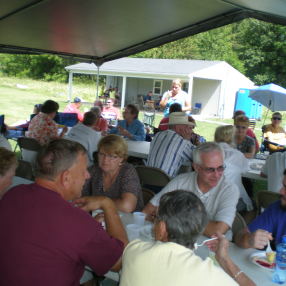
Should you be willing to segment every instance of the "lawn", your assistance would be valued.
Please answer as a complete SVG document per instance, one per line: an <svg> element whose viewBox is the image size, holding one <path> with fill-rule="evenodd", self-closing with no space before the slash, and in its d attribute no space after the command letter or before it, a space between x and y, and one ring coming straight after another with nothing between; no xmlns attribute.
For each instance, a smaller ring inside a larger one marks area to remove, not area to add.
<svg viewBox="0 0 286 286"><path fill-rule="evenodd" d="M46 82L27 79L0 77L0 92L1 110L0 114L5 114L5 121L9 126L18 121L28 119L33 109L34 104L41 103L48 99L56 100L60 106L60 110L62 112L67 103L67 84L52 82ZM195 132L205 137L209 141L213 140L213 136L215 131L215 128L219 126L221 122L231 124L233 123L232 119L223 120L211 118L212 123L197 120L197 125L195 129ZM74 82L73 92L74 91L73 95L78 96L91 103L94 101L95 87L94 85L82 84ZM262 121L258 121L256 125L255 132L259 142L260 141L261 135L261 127L264 123ZM159 111L156 115L154 125L157 127L163 116ZM265 189L266 187L265 182L258 182L255 186L255 191L259 189ZM267 117L266 123L270 121L271 111ZM138 118L142 120L143 116L142 110ZM26 88L21 88L23 84ZM15 145L13 140L11 145Z"/></svg>

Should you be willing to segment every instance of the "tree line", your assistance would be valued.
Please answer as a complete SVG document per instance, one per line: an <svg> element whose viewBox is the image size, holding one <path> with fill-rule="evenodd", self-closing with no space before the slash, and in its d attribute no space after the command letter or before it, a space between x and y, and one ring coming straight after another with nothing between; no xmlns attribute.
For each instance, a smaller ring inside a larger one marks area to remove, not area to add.
<svg viewBox="0 0 286 286"><path fill-rule="evenodd" d="M286 87L286 48L285 44L286 34L286 26L277 25L253 19L245 19L245 20L205 32L157 47L140 53L132 57L160 58L181 59L214 60L225 61L259 85L273 82L282 86ZM4 75L37 79L63 81L67 81L67 74L63 67L76 63L73 59L68 59L53 55L20 55L0 54L0 70Z"/></svg>

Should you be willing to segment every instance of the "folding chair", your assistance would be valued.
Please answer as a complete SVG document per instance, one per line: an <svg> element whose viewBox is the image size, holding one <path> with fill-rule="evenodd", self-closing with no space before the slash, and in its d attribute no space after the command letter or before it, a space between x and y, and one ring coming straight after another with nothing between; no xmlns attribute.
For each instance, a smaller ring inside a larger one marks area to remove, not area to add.
<svg viewBox="0 0 286 286"><path fill-rule="evenodd" d="M157 193L170 182L170 178L165 172L158 168L151 167L145 166L135 166L140 182L142 188L148 189L156 193Z"/></svg>
<svg viewBox="0 0 286 286"><path fill-rule="evenodd" d="M236 211L236 215L235 217L232 225L232 229L233 237L235 237L235 236L239 231L247 226L247 225L245 221L241 215L237 212Z"/></svg>
<svg viewBox="0 0 286 286"><path fill-rule="evenodd" d="M155 196L155 193L152 191L146 188L142 188L143 198L144 206L146 206L149 201Z"/></svg>
<svg viewBox="0 0 286 286"><path fill-rule="evenodd" d="M66 113L58 112L55 118L54 117L55 122L61 125L66 125L64 126L72 127L77 124L78 120L78 117L76 113Z"/></svg>
<svg viewBox="0 0 286 286"><path fill-rule="evenodd" d="M27 137L21 137L17 139L18 146L20 147L21 153L21 159L25 161L30 162L32 165L33 166L38 152L42 147L38 141L36 139Z"/></svg>
<svg viewBox="0 0 286 286"><path fill-rule="evenodd" d="M31 163L23 160L18 160L18 166L15 173L16 176L20 177L33 181L34 179L33 169Z"/></svg>
<svg viewBox="0 0 286 286"><path fill-rule="evenodd" d="M275 192L267 191L259 191L257 194L256 199L257 211L257 215L261 214L265 208L266 208L271 204L280 199L280 194Z"/></svg>

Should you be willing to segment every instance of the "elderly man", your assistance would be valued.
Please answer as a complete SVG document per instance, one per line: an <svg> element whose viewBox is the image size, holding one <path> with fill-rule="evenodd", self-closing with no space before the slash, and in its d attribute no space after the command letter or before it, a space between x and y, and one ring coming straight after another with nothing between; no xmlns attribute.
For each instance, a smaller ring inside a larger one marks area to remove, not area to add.
<svg viewBox="0 0 286 286"><path fill-rule="evenodd" d="M239 246L243 248L254 248L263 249L267 244L269 240L275 240L275 244L282 242L282 236L285 235L286 225L286 168L284 171L283 185L280 191L281 199L270 205L261 215L257 217L244 229L236 235L235 239L235 243Z"/></svg>
<svg viewBox="0 0 286 286"><path fill-rule="evenodd" d="M97 149L97 145L101 137L101 133L96 131L98 118L96 114L94 112L90 111L84 114L83 122L81 124L80 122L72 128L66 137L66 139L72 140L77 142L83 145L87 151L88 155L88 164L89 166L93 164L93 153L98 150Z"/></svg>
<svg viewBox="0 0 286 286"><path fill-rule="evenodd" d="M125 286L143 286L148 285L165 286L174 285L178 286L193 285L240 285L249 286L254 284L232 261L228 254L228 242L221 234L217 234L219 242L216 249L212 244L212 250L216 250L216 259L222 268L217 268L209 258L203 260L195 254L193 250L195 242L207 223L207 216L206 211L202 203L195 194L185 191L174 191L163 195L161 199L154 227L155 242L145 242L138 240L132 241L127 247L124 252L123 261L123 266L120 285ZM229 276L223 271L224 269L229 275Z"/></svg>
<svg viewBox="0 0 286 286"><path fill-rule="evenodd" d="M216 143L212 142L208 142L202 144L193 151L193 165L195 172L181 174L173 179L170 183L147 204L143 211L149 215L155 215L160 199L162 195L171 191L180 189L194 193L200 198L204 205L208 214L209 221L204 231L204 235L211 236L217 232L226 233L232 225L235 216L236 208L239 196L239 191L237 186L226 180L223 174L225 168L224 161L224 154L222 148Z"/></svg>
<svg viewBox="0 0 286 286"><path fill-rule="evenodd" d="M5 231L0 234L0 266L1 270L0 285L39 285L43 286L58 285L64 286L79 285L79 281L83 273L85 265L89 266L99 275L103 275L110 269L118 270L120 266L120 260L123 250L124 244L127 244L127 238L114 204L111 200L105 197L100 197L92 204L94 209L99 208L104 211L107 232L87 213L69 202L80 197L84 182L89 176L87 169L87 158L85 149L78 143L63 139L57 139L42 149L38 155L36 165L36 180L34 184L17 186L9 190L0 201L0 228Z"/></svg>
<svg viewBox="0 0 286 286"><path fill-rule="evenodd" d="M176 176L181 166L186 162L192 160L192 154L194 147L190 141L192 132L192 128L194 127L194 123L188 121L188 116L183 112L171 112L169 118L169 130L157 133L151 143L147 162L146 166L154 167L158 168L162 170L172 177Z"/></svg>

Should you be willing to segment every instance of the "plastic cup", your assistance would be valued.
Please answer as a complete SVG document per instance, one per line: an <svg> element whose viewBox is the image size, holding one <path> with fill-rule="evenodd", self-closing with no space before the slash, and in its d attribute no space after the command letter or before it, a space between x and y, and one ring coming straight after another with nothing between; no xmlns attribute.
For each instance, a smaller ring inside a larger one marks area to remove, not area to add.
<svg viewBox="0 0 286 286"><path fill-rule="evenodd" d="M135 224L128 224L126 227L126 229L129 241L135 240L135 239L139 238L139 236L140 226Z"/></svg>
<svg viewBox="0 0 286 286"><path fill-rule="evenodd" d="M145 218L146 214L142 212L134 212L133 215L134 220L134 224L141 226L143 226L145 222Z"/></svg>

